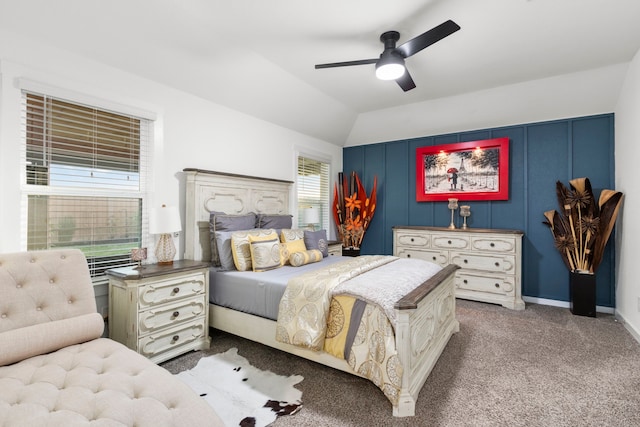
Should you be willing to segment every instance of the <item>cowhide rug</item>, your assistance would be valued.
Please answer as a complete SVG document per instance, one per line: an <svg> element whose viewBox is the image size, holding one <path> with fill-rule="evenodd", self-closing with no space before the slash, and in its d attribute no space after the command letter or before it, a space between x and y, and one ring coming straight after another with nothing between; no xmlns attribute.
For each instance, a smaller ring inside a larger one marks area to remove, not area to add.
<svg viewBox="0 0 640 427"><path fill-rule="evenodd" d="M268 371L263 371L251 366L247 359L237 354L237 348L232 348L223 353L201 358L193 369L181 372L175 375L189 386L209 403L227 426L249 426L262 427L274 422L277 416L295 414L302 406L302 392L293 386L303 380L303 376L295 375L287 377L278 375Z"/></svg>

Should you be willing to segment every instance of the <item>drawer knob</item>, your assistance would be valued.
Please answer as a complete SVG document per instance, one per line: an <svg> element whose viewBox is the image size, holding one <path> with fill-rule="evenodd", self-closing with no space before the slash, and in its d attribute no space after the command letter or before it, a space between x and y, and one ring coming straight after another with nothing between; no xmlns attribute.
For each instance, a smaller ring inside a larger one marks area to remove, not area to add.
<svg viewBox="0 0 640 427"><path fill-rule="evenodd" d="M466 264L469 262L467 261L469 260L465 259L462 261Z"/></svg>
<svg viewBox="0 0 640 427"><path fill-rule="evenodd" d="M436 256L434 256L431 258L435 261L437 259Z"/></svg>
<svg viewBox="0 0 640 427"><path fill-rule="evenodd" d="M497 261L495 264L496 267L499 267L500 265L499 261L498 263Z"/></svg>
<svg viewBox="0 0 640 427"><path fill-rule="evenodd" d="M495 283L495 287L497 288L501 288L500 287L499 283Z"/></svg>
<svg viewBox="0 0 640 427"><path fill-rule="evenodd" d="M413 242L414 242L414 238L411 238L410 241Z"/></svg>
<svg viewBox="0 0 640 427"><path fill-rule="evenodd" d="M495 247L495 245L492 241L492 243L490 243L490 247Z"/></svg>
<svg viewBox="0 0 640 427"><path fill-rule="evenodd" d="M177 287L173 289L173 293L176 294L178 294L180 290L181 289Z"/></svg>
<svg viewBox="0 0 640 427"><path fill-rule="evenodd" d="M452 243L451 240L448 240L448 244L451 244Z"/></svg>
<svg viewBox="0 0 640 427"><path fill-rule="evenodd" d="M411 258L411 254L407 254L407 258Z"/></svg>
<svg viewBox="0 0 640 427"><path fill-rule="evenodd" d="M468 282L466 278L465 280L464 278L463 283L467 284Z"/></svg>
<svg viewBox="0 0 640 427"><path fill-rule="evenodd" d="M172 342L177 342L179 339L179 335L174 335L172 338Z"/></svg>
<svg viewBox="0 0 640 427"><path fill-rule="evenodd" d="M173 317L175 318L179 317L179 313L180 315L179 311L175 311L174 313L173 311Z"/></svg>

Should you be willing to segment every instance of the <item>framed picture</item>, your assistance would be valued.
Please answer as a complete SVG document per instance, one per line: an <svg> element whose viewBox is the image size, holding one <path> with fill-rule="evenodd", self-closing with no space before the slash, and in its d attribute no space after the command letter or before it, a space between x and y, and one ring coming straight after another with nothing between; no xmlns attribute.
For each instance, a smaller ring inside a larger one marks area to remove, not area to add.
<svg viewBox="0 0 640 427"><path fill-rule="evenodd" d="M446 201L450 198L456 198L461 201L476 200L508 200L509 164L509 138L492 139L416 148L416 201Z"/></svg>

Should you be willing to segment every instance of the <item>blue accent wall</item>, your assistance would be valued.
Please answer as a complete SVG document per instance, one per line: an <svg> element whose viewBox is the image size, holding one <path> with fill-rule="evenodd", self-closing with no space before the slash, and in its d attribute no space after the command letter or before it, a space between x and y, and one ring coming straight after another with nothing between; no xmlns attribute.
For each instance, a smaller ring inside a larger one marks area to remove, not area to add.
<svg viewBox="0 0 640 427"><path fill-rule="evenodd" d="M545 211L558 208L554 185L558 180L567 185L570 178L589 177L597 199L602 189L615 189L614 162L614 114L599 115L418 138L343 148L343 166L345 174L356 170L368 192L372 189L374 175L378 178L377 210L363 242L361 254L392 254L393 248L392 226L405 225L448 226L450 222L450 212L447 208L447 202L417 202L415 198L416 188L415 152L417 147L504 137L509 137L509 201L478 201L464 202L472 207L469 227L515 229L524 231L523 250L523 295L533 297L563 301L569 301L568 288L569 274L554 246L550 230L543 223ZM612 232L603 261L597 273L597 305L611 307L615 305L614 236Z"/></svg>

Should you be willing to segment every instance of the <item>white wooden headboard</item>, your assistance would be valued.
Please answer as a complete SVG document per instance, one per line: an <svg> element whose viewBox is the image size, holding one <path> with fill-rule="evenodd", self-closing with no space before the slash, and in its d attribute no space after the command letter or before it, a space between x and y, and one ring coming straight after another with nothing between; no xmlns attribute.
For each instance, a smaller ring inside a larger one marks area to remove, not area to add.
<svg viewBox="0 0 640 427"><path fill-rule="evenodd" d="M273 214L288 214L290 208L289 203L291 189L293 182L289 181L241 175L187 168L183 170L185 174L185 225L185 259L211 261L209 220L211 212L223 212L227 214L242 214L250 212Z"/></svg>

